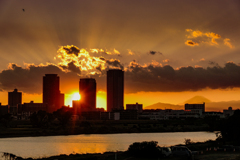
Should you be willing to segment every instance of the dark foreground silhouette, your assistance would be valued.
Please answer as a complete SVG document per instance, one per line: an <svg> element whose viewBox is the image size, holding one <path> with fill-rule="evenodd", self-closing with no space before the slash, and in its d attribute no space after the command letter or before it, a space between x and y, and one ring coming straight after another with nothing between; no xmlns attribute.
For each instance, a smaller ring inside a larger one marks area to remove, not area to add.
<svg viewBox="0 0 240 160"><path fill-rule="evenodd" d="M42 158L37 158L37 160L80 160L78 159L85 160L154 160L158 159L175 160L186 160L190 159L199 160L204 160L221 159L225 160L229 159L234 160L240 160L240 149L236 147L232 150L220 148L216 146L222 146L218 140L214 141L208 141L200 143L194 143L188 140L185 140L186 145L185 146L192 150L191 156L187 156L171 155L169 157L165 157L160 147L156 141L144 142L136 142L130 145L127 151L111 152L89 154L80 154L60 155ZM3 153L2 156L5 160L31 160L34 158L24 158L18 157L12 154L7 153Z"/></svg>
<svg viewBox="0 0 240 160"><path fill-rule="evenodd" d="M0 117L0 138L9 137L38 136L64 135L83 134L100 134L123 133L142 133L165 132L178 132L201 131L217 131L221 130L221 127L225 120L213 116L202 119L191 118L183 119L159 120L121 120L117 121L111 120L86 120L82 119L74 118L72 111L67 108L62 108L53 113L48 113L45 111L39 111L32 114L28 120L16 120L12 119L10 114L6 115Z"/></svg>

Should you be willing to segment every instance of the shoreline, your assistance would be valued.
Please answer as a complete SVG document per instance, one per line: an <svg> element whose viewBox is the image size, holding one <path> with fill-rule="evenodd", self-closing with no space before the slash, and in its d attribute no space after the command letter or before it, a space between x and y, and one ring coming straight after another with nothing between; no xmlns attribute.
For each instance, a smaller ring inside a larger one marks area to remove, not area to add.
<svg viewBox="0 0 240 160"><path fill-rule="evenodd" d="M220 121L214 126L207 123L203 120L197 120L195 119L190 121L186 120L172 120L164 121L142 120L134 120L112 121L84 121L70 122L66 125L62 125L57 122L55 122L48 124L39 126L32 124L30 120L26 120L22 121L23 120L9 121L8 125L4 126L0 124L0 138L26 137L50 136L65 135L70 135L93 134L110 134L133 133L157 133L180 132L195 132L204 131L208 132L220 130Z"/></svg>
<svg viewBox="0 0 240 160"><path fill-rule="evenodd" d="M99 134L100 135L117 134L136 134L140 133L138 134L145 133L174 133L178 132L179 133L184 132L182 133L187 132L211 132L209 133L220 132L218 131L208 131L200 130L194 131L190 130L192 131L173 131L157 132L123 132L107 133L88 133L72 134L51 134L45 135L47 134L41 135L16 135L4 136L0 135L0 139L11 138L15 138L32 137L44 137L59 136L63 136L80 135L95 135Z"/></svg>
<svg viewBox="0 0 240 160"><path fill-rule="evenodd" d="M118 160L140 160L138 159L145 160L152 160L157 158L149 158L140 157L142 158L136 157L135 157L128 152L127 150L123 151L115 151L117 152L111 151L100 153L80 153L62 154L45 157L32 158L32 157L23 158L19 156L16 156L10 153L6 153L6 157L8 156L14 158L19 158L15 160L51 160L55 159L60 160L77 160L79 159L86 160L90 159L95 160L106 160L115 159L116 156ZM191 151L195 151L196 155L195 153L192 158L195 160L206 160L219 159L223 159L240 160L240 151L215 151L214 149L217 145L217 141L215 140L216 141L211 141L199 142L188 144L182 145L180 146L185 146L189 148ZM186 157L182 157L170 156L163 159L170 160L181 160L186 159ZM208 148L212 148L213 149L204 150L204 149ZM194 150L192 149L194 148L198 148L198 150Z"/></svg>
<svg viewBox="0 0 240 160"><path fill-rule="evenodd" d="M26 157L30 156L36 158L41 157L44 155L48 157L50 156L62 154L80 153L81 154L86 153L91 154L108 152L113 151L123 151L127 150L130 143L146 141L155 141L159 142L160 147L177 145L181 144L185 144L184 138L189 138L195 142L204 142L212 138L211 142L215 140L215 134L211 132L207 132L179 132L157 133L133 133L115 134L108 135L110 134L86 135L75 135L71 136L71 135L64 136L60 135L55 137L46 136L31 138L26 137L24 138L18 138L20 137L5 139L0 139L2 146L0 151L4 151ZM50 146L58 146L61 148L65 148L66 145L68 146L68 149L62 150L62 151L49 148L49 143L51 144ZM109 143L109 140L113 140L117 139L121 141L116 143L115 140L113 143ZM176 141L172 141L171 136L178 137ZM25 142L32 142L30 148L30 144L27 144L28 147L24 146ZM11 146L12 150L5 147L4 148L5 144ZM44 148L39 151L34 151L39 147ZM70 142L75 144L65 145L64 143L66 142L66 143ZM167 136L171 139L165 140L167 138L161 138ZM130 137L126 140L121 140L121 138L127 139L125 138ZM88 145L89 141L94 145ZM98 143L98 140L102 140L103 142ZM85 150L83 146L88 146ZM200 138L201 135L206 138ZM23 148L18 146L22 146L23 143ZM42 144L38 144L39 141ZM103 149L100 147L104 146ZM61 144L60 142L65 142ZM107 137L111 137L110 139ZM111 146L110 148L107 146ZM133 138L138 137L140 138ZM54 144L51 143L54 142Z"/></svg>

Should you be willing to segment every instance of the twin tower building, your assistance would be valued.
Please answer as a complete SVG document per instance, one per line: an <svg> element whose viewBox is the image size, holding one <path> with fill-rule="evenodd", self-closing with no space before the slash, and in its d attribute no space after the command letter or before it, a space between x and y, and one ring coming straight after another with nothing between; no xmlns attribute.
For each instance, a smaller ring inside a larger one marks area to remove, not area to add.
<svg viewBox="0 0 240 160"><path fill-rule="evenodd" d="M107 71L107 111L109 112L119 110L123 110L124 108L124 71L117 69L111 69ZM55 74L46 74L43 78L43 103L44 103L48 104L50 112L54 111L64 106L64 94L61 93L59 89L59 77ZM96 88L97 90L96 84L96 80L92 78L82 78L84 79L80 79L79 86L79 92L81 96L80 105L81 110L84 111L95 111L96 109Z"/></svg>

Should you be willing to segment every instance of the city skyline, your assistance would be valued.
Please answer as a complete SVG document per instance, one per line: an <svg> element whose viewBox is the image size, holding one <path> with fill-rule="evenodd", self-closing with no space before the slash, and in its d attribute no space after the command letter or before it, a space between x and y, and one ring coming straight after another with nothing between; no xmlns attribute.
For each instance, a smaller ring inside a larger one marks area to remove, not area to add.
<svg viewBox="0 0 240 160"><path fill-rule="evenodd" d="M0 43L0 88L1 104L7 104L7 93L15 88L22 92L23 102L42 102L41 77L47 74L58 74L61 78L60 89L65 95L65 105L72 105L72 95L78 92L78 83L80 78L95 78L97 84L97 107L106 107L106 70L111 69L122 69L125 73L125 82L124 105L138 103L143 104L144 107L158 102L176 104L182 103L195 96L203 96L214 102L225 101L240 101L240 67L239 46L240 40L239 36L240 2L235 0L225 1L198 1L194 2L186 0L180 1L161 1L151 0L147 2L143 0L136 1L128 1L104 0L100 2L96 0L86 1L59 1L58 3L46 1L12 1L2 0L0 4ZM239 106L233 106L234 110Z"/></svg>

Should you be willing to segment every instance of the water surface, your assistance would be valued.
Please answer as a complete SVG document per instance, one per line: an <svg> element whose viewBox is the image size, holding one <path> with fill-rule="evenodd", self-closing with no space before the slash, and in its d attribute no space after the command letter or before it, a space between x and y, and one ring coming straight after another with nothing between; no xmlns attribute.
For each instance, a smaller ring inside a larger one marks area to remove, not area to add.
<svg viewBox="0 0 240 160"><path fill-rule="evenodd" d="M10 138L4 138L0 139L0 152L6 152L14 154L25 158L30 157L34 158L43 157L47 157L55 155L63 154L80 153L100 153L108 151L123 151L127 150L129 145L135 142L150 141L158 141L159 146L169 146L179 144L183 144L185 138L190 139L195 142L202 142L210 139L215 141L216 137L214 132L171 132L169 133L141 133L119 134L102 134L80 135L58 136L32 137Z"/></svg>

